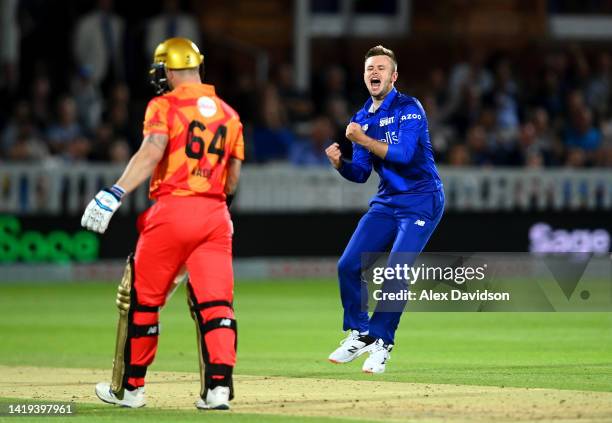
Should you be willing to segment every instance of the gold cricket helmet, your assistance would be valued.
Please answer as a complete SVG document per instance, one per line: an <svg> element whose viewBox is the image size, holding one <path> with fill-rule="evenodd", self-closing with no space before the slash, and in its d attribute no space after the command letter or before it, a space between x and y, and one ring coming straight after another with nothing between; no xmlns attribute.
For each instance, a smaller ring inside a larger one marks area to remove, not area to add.
<svg viewBox="0 0 612 423"><path fill-rule="evenodd" d="M202 64L204 57L200 52L196 44L186 38L175 37L166 40L159 44L155 50L153 62L149 71L150 81L158 95L171 90L167 80L166 69L176 70L196 68Z"/></svg>

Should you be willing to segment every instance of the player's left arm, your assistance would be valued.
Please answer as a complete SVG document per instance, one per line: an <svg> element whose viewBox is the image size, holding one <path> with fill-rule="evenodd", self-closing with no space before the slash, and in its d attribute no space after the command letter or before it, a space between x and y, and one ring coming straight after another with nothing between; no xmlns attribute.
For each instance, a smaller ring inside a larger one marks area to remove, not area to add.
<svg viewBox="0 0 612 423"><path fill-rule="evenodd" d="M235 141L232 144L232 148L227 165L227 176L224 188L224 191L226 195L226 202L229 208L233 200L239 182L242 163L245 157L244 154L244 147L243 128L241 123L238 123Z"/></svg>
<svg viewBox="0 0 612 423"><path fill-rule="evenodd" d="M388 152L388 144L376 140L366 135L359 124L355 122L350 122L346 129L346 138L355 143L363 147L370 152L383 159L385 159Z"/></svg>
<svg viewBox="0 0 612 423"><path fill-rule="evenodd" d="M415 106L410 106L405 108L401 111L399 128L398 141L396 144L389 144L372 138L366 135L358 124L352 123L347 126L346 133L346 137L352 141L362 146L372 153L384 160L394 163L403 164L409 163L414 153L424 121L424 116L421 110Z"/></svg>
<svg viewBox="0 0 612 423"><path fill-rule="evenodd" d="M230 157L228 164L228 172L224 190L227 196L233 195L236 191L240 177L241 168L242 164L242 160L234 157Z"/></svg>

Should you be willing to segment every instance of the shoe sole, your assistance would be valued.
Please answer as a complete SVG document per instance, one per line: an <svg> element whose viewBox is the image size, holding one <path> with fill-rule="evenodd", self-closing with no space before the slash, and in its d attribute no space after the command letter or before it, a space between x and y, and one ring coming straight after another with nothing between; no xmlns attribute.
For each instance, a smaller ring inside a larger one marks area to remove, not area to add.
<svg viewBox="0 0 612 423"><path fill-rule="evenodd" d="M200 410L205 411L218 410L223 411L230 410L230 406L228 405L220 405L216 407L200 407L196 406L197 409Z"/></svg>
<svg viewBox="0 0 612 423"><path fill-rule="evenodd" d="M381 374L385 372L385 369L382 370L377 372L369 369L363 369L362 367L362 372L368 374Z"/></svg>

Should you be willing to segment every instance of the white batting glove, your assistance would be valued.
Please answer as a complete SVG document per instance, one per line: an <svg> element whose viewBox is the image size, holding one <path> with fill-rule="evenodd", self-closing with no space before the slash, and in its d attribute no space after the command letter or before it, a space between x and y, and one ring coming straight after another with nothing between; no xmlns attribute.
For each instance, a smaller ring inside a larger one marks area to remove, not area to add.
<svg viewBox="0 0 612 423"><path fill-rule="evenodd" d="M110 188L101 190L87 206L81 220L81 225L85 228L92 231L100 233L104 233L108 226L110 219L116 211L121 205L121 197L125 194L125 190L117 185Z"/></svg>

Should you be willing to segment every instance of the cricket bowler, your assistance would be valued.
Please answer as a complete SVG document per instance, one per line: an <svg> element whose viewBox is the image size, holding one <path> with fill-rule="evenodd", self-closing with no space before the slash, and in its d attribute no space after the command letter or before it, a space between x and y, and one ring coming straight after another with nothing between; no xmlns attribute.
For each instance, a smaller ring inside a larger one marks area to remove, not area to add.
<svg viewBox="0 0 612 423"><path fill-rule="evenodd" d="M194 43L184 38L170 38L159 44L155 51L150 77L158 95L149 102L145 114L142 145L131 159L122 175L112 187L100 191L86 208L81 221L82 226L95 232L104 233L112 216L122 204L122 198L150 177L150 197L156 202L139 217L138 225L140 233L134 257L130 257L116 297L120 314L114 363L111 383L98 383L95 388L96 395L104 402L135 408L145 406L145 375L156 354L159 332L159 313L181 268L186 265L189 275L187 287L190 310L196 324L200 366L201 392L195 406L200 409L229 409L229 402L233 397L232 373L236 360L236 322L233 309L232 226L226 200L236 189L244 156L244 145L241 122L237 113L216 95L214 86L201 83L200 71L204 58Z"/></svg>
<svg viewBox="0 0 612 423"><path fill-rule="evenodd" d="M349 334L329 357L332 363L347 363L368 352L368 356L361 369L367 373L383 373L394 344L394 336L400 320L402 307L395 311L379 311L377 307L371 317L362 307L361 253L389 251L393 253L411 253L414 260L425 246L440 220L444 209L444 195L441 181L434 162L425 111L417 99L400 93L393 86L398 77L396 57L392 51L380 45L370 49L365 56L364 82L371 97L352 118L346 129L346 136L353 144L352 161L343 159L338 143L334 143L325 150L331 163L345 179L358 183L365 183L374 168L380 179L377 195L371 200L368 211L361 219L338 263L340 294L344 311L343 328Z"/></svg>

